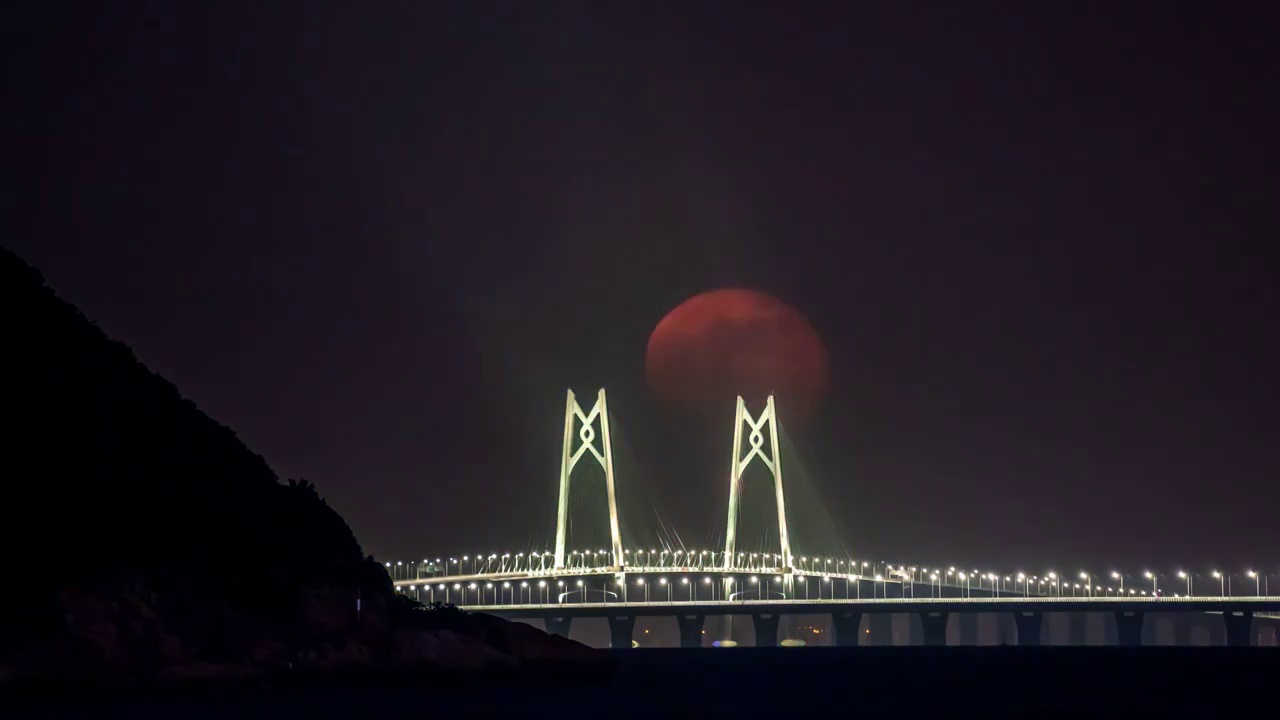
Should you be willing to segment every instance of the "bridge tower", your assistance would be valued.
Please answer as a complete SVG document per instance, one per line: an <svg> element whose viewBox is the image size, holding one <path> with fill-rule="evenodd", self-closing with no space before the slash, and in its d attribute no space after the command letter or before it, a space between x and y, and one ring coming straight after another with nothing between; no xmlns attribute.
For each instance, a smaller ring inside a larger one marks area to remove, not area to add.
<svg viewBox="0 0 1280 720"><path fill-rule="evenodd" d="M792 572L793 562L789 538L785 505L781 456L778 440L776 407L774 396L769 395L765 408L759 417L753 418L740 395L737 399L730 480L730 492L724 561L724 568L727 572L733 568L739 505L743 472L756 458L768 469L774 481L782 562L784 573L784 593L788 598L793 596L794 577ZM750 450L743 456L743 433L744 425L749 428L748 439ZM763 427L768 424L769 447L767 455L764 449L765 438Z"/></svg>
<svg viewBox="0 0 1280 720"><path fill-rule="evenodd" d="M596 401L589 412L584 412L571 389L567 391L559 491L554 568L559 569L565 567L565 548L571 474L580 459L588 452L597 460L604 471L605 477L614 569L621 571L624 562L617 509L609 419L605 390L601 388L598 392ZM600 430L598 436L594 427L598 422ZM579 427L575 440L574 425Z"/></svg>

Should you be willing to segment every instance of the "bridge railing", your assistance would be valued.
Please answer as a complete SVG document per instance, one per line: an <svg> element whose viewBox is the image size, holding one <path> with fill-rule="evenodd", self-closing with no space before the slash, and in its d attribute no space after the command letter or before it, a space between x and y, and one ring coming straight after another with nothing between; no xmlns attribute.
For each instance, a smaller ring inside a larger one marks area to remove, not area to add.
<svg viewBox="0 0 1280 720"><path fill-rule="evenodd" d="M1256 591L1249 597L1269 597L1269 575L1255 572L1166 575L1148 572L1141 575L1079 573L1075 579L1051 571L1042 575L971 570L804 556L794 558L793 566L784 568L780 554L738 552L725 568L725 553L710 551L635 551L626 551L624 566L611 566L612 554L604 551L571 551L564 567L556 568L551 552L477 555L446 559L385 563L397 589L434 601L436 592L464 595L466 591L505 593L514 599L517 594L538 592L573 595L578 592L629 595L626 583L613 589L608 580L629 582L634 576L643 588L647 582L687 585L692 582L719 588L722 582L763 583L794 585L793 597L806 600L811 593L834 600L837 586L843 588L848 599L862 596L937 597L1001 596L1097 599L1103 597L1127 598L1246 597L1230 590L1245 585ZM1168 593L1170 586L1186 591ZM696 602L698 593L686 593ZM782 582L788 576L794 583Z"/></svg>
<svg viewBox="0 0 1280 720"><path fill-rule="evenodd" d="M477 604L459 607L475 611L499 610L600 609L623 607L702 607L719 606L753 608L762 606L813 607L855 604L865 606L951 606L955 605L1064 606L1141 606L1145 608L1216 605L1227 607L1237 606L1280 605L1280 598L1259 596L1187 597L1148 597L1144 599L1128 597L1055 597L914 598L812 599L681 600L636 600L624 602L555 602L492 604Z"/></svg>

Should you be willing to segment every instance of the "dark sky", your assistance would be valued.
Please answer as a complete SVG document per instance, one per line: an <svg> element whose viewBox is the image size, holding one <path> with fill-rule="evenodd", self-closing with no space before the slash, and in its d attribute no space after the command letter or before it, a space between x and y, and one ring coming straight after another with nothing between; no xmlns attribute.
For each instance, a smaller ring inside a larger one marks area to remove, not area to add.
<svg viewBox="0 0 1280 720"><path fill-rule="evenodd" d="M725 284L763 289L802 309L830 347L832 383L818 422L796 434L809 471L857 557L1029 568L1277 564L1280 334L1275 245L1280 229L1280 68L1271 20L1244 4L1189 13L1190 3L945 3L694 5L472 2L458 3L46 3L7 23L17 87L8 165L22 176L20 191L5 198L19 230L4 241L41 268L55 288L289 476L310 478L380 558L489 552L552 536L564 388L587 395L606 385L614 414L654 479L646 486L686 537L713 538L722 530L732 407L715 435L691 437L661 416L643 384L647 332L683 298Z"/></svg>

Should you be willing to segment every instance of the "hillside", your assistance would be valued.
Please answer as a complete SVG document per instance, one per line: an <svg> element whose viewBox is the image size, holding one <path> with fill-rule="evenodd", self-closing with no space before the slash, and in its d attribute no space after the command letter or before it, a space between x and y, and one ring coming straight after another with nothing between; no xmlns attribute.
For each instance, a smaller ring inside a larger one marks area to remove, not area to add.
<svg viewBox="0 0 1280 720"><path fill-rule="evenodd" d="M127 570L203 582L215 577L230 590L245 582L289 582L302 577L320 581L353 582L364 554L344 521L306 486L281 484L263 458L249 450L232 431L209 418L167 381L147 369L124 344L112 340L74 307L58 298L35 270L7 251L0 253L0 325L5 339L6 389L0 411L7 417L6 483L23 503L7 507L21 533L37 575L75 576L77 583L91 582Z"/></svg>
<svg viewBox="0 0 1280 720"><path fill-rule="evenodd" d="M421 655L394 637L399 628L440 629L440 620L423 624L394 593L381 565L367 558L347 525L308 482L280 482L265 460L197 407L48 287L40 273L12 254L0 248L0 330L4 339L0 415L4 436L0 475L4 482L5 564L13 592L0 593L0 668L10 672L147 675L196 663L287 666L301 658L359 662Z"/></svg>

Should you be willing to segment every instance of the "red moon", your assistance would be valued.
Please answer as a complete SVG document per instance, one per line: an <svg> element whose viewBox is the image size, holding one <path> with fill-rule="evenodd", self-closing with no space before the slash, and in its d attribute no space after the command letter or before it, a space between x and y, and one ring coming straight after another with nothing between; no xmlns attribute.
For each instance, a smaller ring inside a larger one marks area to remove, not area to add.
<svg viewBox="0 0 1280 720"><path fill-rule="evenodd" d="M647 381L653 393L669 405L682 410L731 418L737 395L743 396L752 414L759 414L768 395L773 393L782 425L806 423L817 409L827 382L828 363L826 347L804 314L770 295L746 289L719 289L693 296L668 313L657 325L649 338L646 356Z"/></svg>

